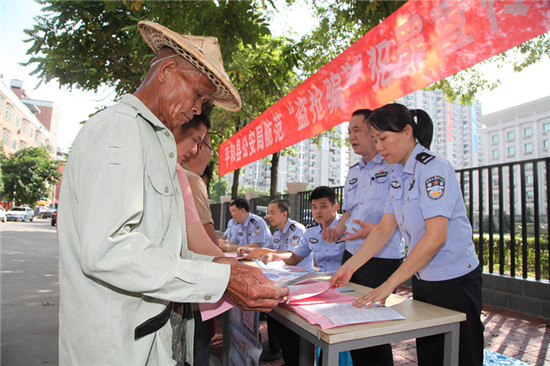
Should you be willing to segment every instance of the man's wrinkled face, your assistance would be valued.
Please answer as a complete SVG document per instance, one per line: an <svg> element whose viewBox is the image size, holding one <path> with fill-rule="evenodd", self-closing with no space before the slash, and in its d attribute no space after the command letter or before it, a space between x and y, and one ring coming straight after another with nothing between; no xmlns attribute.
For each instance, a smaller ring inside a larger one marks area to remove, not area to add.
<svg viewBox="0 0 550 366"><path fill-rule="evenodd" d="M179 57L174 59L175 63L172 67L166 69L166 79L158 99L159 101L160 120L172 131L178 127L190 121L194 115L200 114L204 103L211 100L216 88L205 75Z"/></svg>
<svg viewBox="0 0 550 366"><path fill-rule="evenodd" d="M175 129L174 133L174 137L176 142L177 150L178 161L185 160L197 152L198 145L202 142L207 130L206 126L204 124L200 124L198 128L190 128L184 132L180 132L182 131L181 127Z"/></svg>

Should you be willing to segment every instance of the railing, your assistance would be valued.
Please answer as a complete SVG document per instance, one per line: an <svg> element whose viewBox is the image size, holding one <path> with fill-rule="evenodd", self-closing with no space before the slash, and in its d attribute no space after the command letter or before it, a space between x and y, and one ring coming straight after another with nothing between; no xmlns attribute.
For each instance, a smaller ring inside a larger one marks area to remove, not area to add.
<svg viewBox="0 0 550 366"><path fill-rule="evenodd" d="M468 215L474 231L474 241L479 258L484 267L485 272L515 277L519 275L524 278L533 278L537 280L550 280L549 272L550 262L549 254L550 248L548 237L548 219L550 212L548 201L550 194L550 157L538 159L513 162L460 170L456 171L464 198ZM297 193L296 204L291 206L291 217L306 225L313 223L310 207L310 191ZM251 212L262 214L261 210L274 198L292 199L292 195L278 195L274 197L263 196L250 200ZM343 201L343 186L334 187L341 212ZM222 226L222 231L230 217L227 213L225 222Z"/></svg>
<svg viewBox="0 0 550 366"><path fill-rule="evenodd" d="M458 170L457 173L468 211L469 218L474 230L474 238L479 258L486 272L504 274L514 277L520 274L522 278L549 279L549 264L548 218L550 214L548 200L550 193L550 158L529 160Z"/></svg>

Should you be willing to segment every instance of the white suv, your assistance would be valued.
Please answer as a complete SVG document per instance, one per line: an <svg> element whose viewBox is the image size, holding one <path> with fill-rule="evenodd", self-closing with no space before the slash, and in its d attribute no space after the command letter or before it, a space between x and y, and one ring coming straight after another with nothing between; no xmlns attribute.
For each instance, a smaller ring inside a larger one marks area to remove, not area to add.
<svg viewBox="0 0 550 366"><path fill-rule="evenodd" d="M34 212L30 207L18 206L19 207L14 207L9 210L6 215L7 221L23 221L28 220L32 222L34 217Z"/></svg>

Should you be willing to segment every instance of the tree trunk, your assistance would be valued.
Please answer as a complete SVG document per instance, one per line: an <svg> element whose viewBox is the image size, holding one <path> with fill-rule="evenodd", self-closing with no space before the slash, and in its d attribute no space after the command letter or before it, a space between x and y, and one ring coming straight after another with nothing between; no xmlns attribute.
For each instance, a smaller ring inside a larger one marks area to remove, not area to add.
<svg viewBox="0 0 550 366"><path fill-rule="evenodd" d="M278 169L279 164L280 152L277 152L272 155L270 174L270 197L272 197L276 195L277 191Z"/></svg>
<svg viewBox="0 0 550 366"><path fill-rule="evenodd" d="M233 199L238 197L239 182L240 168L233 172L233 180L231 192L231 198Z"/></svg>

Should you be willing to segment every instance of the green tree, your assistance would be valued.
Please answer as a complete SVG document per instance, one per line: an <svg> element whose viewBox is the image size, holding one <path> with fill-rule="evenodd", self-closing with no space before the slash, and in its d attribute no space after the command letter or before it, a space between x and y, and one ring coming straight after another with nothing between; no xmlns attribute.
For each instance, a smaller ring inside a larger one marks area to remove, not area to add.
<svg viewBox="0 0 550 366"><path fill-rule="evenodd" d="M179 33L214 36L218 38L224 60L228 62L241 44L248 45L255 45L261 36L269 34L268 26L260 11L261 3L249 1L145 1L141 0L107 1L83 1L41 0L43 15L35 17L35 25L24 32L30 37L25 41L31 44L27 52L30 58L24 65L37 65L33 73L44 81L57 80L61 86L74 87L94 91L105 85L114 87L118 96L136 90L147 71L153 52L142 39L137 29L137 21L142 20L153 20Z"/></svg>
<svg viewBox="0 0 550 366"><path fill-rule="evenodd" d="M229 184L226 179L222 177L222 178L213 184L212 184L210 197L212 201L216 203L220 202L220 197L226 195L229 189Z"/></svg>
<svg viewBox="0 0 550 366"><path fill-rule="evenodd" d="M16 152L9 158L3 158L3 164L4 196L10 201L14 200L16 205L25 204L33 206L35 202L48 195L48 184L54 184L60 179L61 175L57 172L58 162L52 159L48 151L42 147L29 147Z"/></svg>
<svg viewBox="0 0 550 366"><path fill-rule="evenodd" d="M296 49L295 45L289 38L275 38L268 36L262 38L260 43L255 46L243 46L234 54L232 62L228 64L228 69L232 71L232 78L235 85L240 92L244 107L238 113L229 113L220 109L214 109L212 117L214 125L215 134L220 137L221 142L228 138L253 120L283 97L299 84L300 80L296 71L301 55ZM275 195L278 167L278 158L282 152L276 152L271 159L271 185L270 190ZM232 197L236 197L238 193L238 179L240 170L233 171Z"/></svg>

